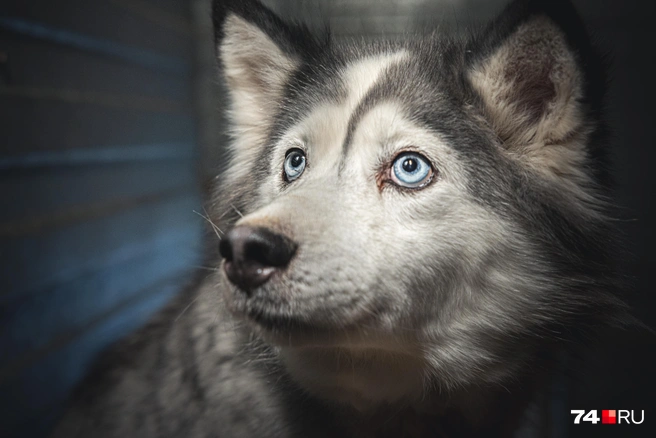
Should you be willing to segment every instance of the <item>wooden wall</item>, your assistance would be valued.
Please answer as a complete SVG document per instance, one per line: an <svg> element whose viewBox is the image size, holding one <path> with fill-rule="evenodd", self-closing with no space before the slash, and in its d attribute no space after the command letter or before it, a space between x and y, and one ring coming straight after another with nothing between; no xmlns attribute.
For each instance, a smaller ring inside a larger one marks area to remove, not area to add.
<svg viewBox="0 0 656 438"><path fill-rule="evenodd" d="M97 352L141 323L180 289L200 250L201 220L193 211L200 209L196 121L193 101L194 53L191 9L188 0L8 0L0 6L0 242L0 436L43 436L69 391L81 377Z"/></svg>

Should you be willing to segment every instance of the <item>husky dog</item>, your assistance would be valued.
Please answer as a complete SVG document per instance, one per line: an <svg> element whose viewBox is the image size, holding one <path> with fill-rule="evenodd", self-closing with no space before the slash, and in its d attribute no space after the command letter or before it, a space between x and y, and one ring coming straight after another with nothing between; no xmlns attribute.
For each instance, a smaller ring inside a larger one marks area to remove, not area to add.
<svg viewBox="0 0 656 438"><path fill-rule="evenodd" d="M214 274L179 299L154 322L114 350L76 396L75 404L58 428L59 437L76 437L512 436L521 426L525 413L551 374L561 353L616 317L621 306L616 296L619 280L613 230L607 215L602 119L603 69L572 6L565 0L517 0L484 30L463 40L432 33L392 42L337 42L284 21L256 1L216 1L213 10L218 54L229 91L232 133L231 158L211 204L210 218L223 232Z"/></svg>

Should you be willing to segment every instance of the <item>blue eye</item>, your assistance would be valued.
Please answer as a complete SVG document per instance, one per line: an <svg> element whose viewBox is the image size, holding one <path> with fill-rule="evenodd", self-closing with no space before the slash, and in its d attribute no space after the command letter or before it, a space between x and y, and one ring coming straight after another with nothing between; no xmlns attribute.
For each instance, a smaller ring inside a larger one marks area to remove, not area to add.
<svg viewBox="0 0 656 438"><path fill-rule="evenodd" d="M393 182L402 187L413 188L419 188L424 186L430 182L433 175L433 171L430 163L426 158L416 153L406 152L397 156L392 165L391 174L391 178Z"/></svg>
<svg viewBox="0 0 656 438"><path fill-rule="evenodd" d="M288 151L285 158L284 165L284 169L285 177L288 182L292 182L301 176L306 166L306 158L304 152L301 150L296 148Z"/></svg>

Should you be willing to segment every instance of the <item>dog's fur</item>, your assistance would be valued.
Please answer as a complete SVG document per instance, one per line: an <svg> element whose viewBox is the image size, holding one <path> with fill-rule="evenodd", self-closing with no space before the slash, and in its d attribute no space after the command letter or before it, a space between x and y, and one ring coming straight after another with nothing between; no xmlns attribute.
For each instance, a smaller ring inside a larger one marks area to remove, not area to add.
<svg viewBox="0 0 656 438"><path fill-rule="evenodd" d="M121 347L78 395L77 402L58 429L59 437L250 436L510 436L519 428L523 414L555 365L556 358L591 332L615 319L621 307L615 293L620 285L613 228L607 216L601 109L604 85L603 69L572 6L564 0L516 0L485 30L465 39L451 39L435 33L392 42L338 42L285 22L254 0L215 2L214 13L218 53L229 92L232 129L231 160L211 204L211 218L224 233L234 225L262 227L287 236L298 244L298 251L288 267L254 290L243 291L229 283L221 268ZM434 174L429 184L419 189L402 189L388 179L392 161L402 150L420 153L431 162ZM300 179L288 183L283 176L285 153L294 147L305 151L308 165Z"/></svg>

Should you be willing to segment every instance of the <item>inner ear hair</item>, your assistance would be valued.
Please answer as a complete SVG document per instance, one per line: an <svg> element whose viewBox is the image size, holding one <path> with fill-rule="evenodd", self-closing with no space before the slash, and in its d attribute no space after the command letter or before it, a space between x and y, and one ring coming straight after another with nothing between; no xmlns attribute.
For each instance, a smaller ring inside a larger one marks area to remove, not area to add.
<svg viewBox="0 0 656 438"><path fill-rule="evenodd" d="M569 0L514 0L486 30L472 40L466 51L466 80L474 92L472 106L479 120L490 128L500 147L523 164L560 183L562 187L585 197L591 181L600 177L595 169L603 167L605 157L604 142L595 142L596 134L604 131L602 116L603 91L606 84L604 63L592 45L584 24Z"/></svg>
<svg viewBox="0 0 656 438"><path fill-rule="evenodd" d="M220 55L229 89L234 90L241 90L261 95L261 98L275 98L267 94L278 93L290 74L299 64L299 58L285 52L261 29L236 14L229 14L226 18L223 28L223 38L220 44Z"/></svg>
<svg viewBox="0 0 656 438"><path fill-rule="evenodd" d="M470 82L481 98L485 113L496 133L507 145L557 141L566 137L583 122L581 118L580 101L583 96L582 77L574 52L570 48L563 33L548 16L536 16L521 24L494 50L486 57L479 60L469 71Z"/></svg>

